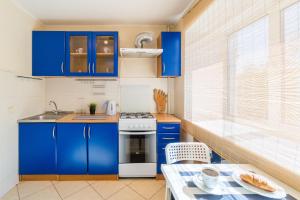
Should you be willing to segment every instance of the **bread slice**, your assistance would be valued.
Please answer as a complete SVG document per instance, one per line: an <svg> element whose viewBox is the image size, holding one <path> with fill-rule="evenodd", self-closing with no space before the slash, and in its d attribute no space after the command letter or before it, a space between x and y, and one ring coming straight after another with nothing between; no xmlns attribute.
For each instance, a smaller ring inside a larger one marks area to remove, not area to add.
<svg viewBox="0 0 300 200"><path fill-rule="evenodd" d="M240 176L241 180L242 180L247 183L260 189L270 192L275 192L276 190L275 188L271 186L265 181L258 177L254 175L248 174L241 174Z"/></svg>

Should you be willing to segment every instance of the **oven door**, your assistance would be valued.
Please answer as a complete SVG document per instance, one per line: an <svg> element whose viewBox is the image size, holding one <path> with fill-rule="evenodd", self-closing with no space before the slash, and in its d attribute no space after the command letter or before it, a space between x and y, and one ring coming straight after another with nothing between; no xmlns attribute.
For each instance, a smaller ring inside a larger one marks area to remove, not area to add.
<svg viewBox="0 0 300 200"><path fill-rule="evenodd" d="M124 131L120 131L119 134L119 163L121 164L138 163L156 163L156 131L146 131L136 132Z"/></svg>

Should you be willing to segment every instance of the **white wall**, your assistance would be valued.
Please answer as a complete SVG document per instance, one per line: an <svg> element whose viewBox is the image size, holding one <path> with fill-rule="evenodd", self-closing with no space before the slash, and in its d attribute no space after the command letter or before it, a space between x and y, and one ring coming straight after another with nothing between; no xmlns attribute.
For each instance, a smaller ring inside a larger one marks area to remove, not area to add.
<svg viewBox="0 0 300 200"><path fill-rule="evenodd" d="M18 75L31 75L31 32L38 22L9 0L0 0L0 27L2 28L0 34L0 53L1 57L0 62L0 132L0 197L16 184L18 181L18 130L17 119L30 115L44 111L44 99L45 95L44 90L44 81L42 80L25 79L15 77Z"/></svg>

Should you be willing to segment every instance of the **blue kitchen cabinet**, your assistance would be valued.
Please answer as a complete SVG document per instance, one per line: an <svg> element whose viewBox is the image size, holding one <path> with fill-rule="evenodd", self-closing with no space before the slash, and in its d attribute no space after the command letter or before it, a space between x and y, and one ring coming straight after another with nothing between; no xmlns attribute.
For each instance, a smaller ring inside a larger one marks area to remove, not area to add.
<svg viewBox="0 0 300 200"><path fill-rule="evenodd" d="M158 70L157 68L158 77L176 77L181 76L181 33L179 32L162 32L160 37L158 41L158 48L162 48L164 50L163 51L162 55L158 57Z"/></svg>
<svg viewBox="0 0 300 200"><path fill-rule="evenodd" d="M57 174L56 146L56 123L20 123L19 126L19 174L21 175L52 174Z"/></svg>
<svg viewBox="0 0 300 200"><path fill-rule="evenodd" d="M180 140L180 123L158 123L157 126L157 174L161 174L161 164L166 164L166 162L165 147L170 143L179 142Z"/></svg>
<svg viewBox="0 0 300 200"><path fill-rule="evenodd" d="M104 76L117 77L118 75L118 32L93 32L92 43L92 67L91 72L92 76Z"/></svg>
<svg viewBox="0 0 300 200"><path fill-rule="evenodd" d="M118 138L118 123L108 123L106 124L89 124L88 127L88 174L118 174L118 143L119 145Z"/></svg>
<svg viewBox="0 0 300 200"><path fill-rule="evenodd" d="M92 33L90 32L81 32L77 31L79 32L66 32L66 74L69 76L90 76L92 71Z"/></svg>
<svg viewBox="0 0 300 200"><path fill-rule="evenodd" d="M65 75L65 32L61 31L33 31L32 34L32 76L61 76Z"/></svg>
<svg viewBox="0 0 300 200"><path fill-rule="evenodd" d="M33 31L32 34L32 72L33 76L79 76L118 77L118 32L94 32L88 31L84 32L80 31L67 32L61 31Z"/></svg>
<svg viewBox="0 0 300 200"><path fill-rule="evenodd" d="M93 124L73 123L59 123L57 126L58 167L59 174L71 174L75 175L82 174L101 175L114 174L118 174L118 123L97 123Z"/></svg>
<svg viewBox="0 0 300 200"><path fill-rule="evenodd" d="M211 163L216 164L221 164L223 159L222 158L220 155L213 151L211 153Z"/></svg>
<svg viewBox="0 0 300 200"><path fill-rule="evenodd" d="M118 77L118 32L66 32L66 60L67 76L101 76Z"/></svg>
<svg viewBox="0 0 300 200"><path fill-rule="evenodd" d="M86 135L87 126L86 124L76 123L57 123L57 136L58 168L58 173L63 175L64 174L86 174L87 172L87 133Z"/></svg>

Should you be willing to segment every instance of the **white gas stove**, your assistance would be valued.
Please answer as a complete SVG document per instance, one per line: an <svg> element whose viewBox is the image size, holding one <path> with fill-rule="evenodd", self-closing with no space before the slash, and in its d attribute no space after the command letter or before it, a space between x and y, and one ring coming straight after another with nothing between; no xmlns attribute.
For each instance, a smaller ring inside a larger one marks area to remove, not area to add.
<svg viewBox="0 0 300 200"><path fill-rule="evenodd" d="M149 131L156 130L156 119L151 113L143 112L139 112L137 113L122 113L120 114L119 125L119 130L126 131Z"/></svg>
<svg viewBox="0 0 300 200"><path fill-rule="evenodd" d="M154 116L150 113L144 113L141 112L137 113L121 113L119 121L119 177L152 177L156 176L156 120Z"/></svg>

